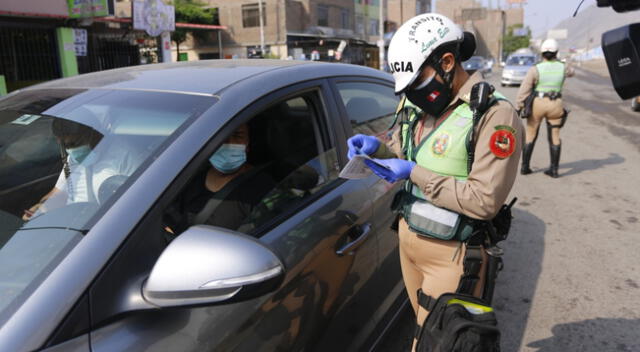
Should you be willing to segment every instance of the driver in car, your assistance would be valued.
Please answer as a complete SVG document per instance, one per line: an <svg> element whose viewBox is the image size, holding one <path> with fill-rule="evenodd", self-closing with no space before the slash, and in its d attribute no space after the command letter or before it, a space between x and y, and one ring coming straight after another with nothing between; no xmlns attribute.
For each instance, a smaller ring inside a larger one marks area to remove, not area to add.
<svg viewBox="0 0 640 352"><path fill-rule="evenodd" d="M204 224L236 230L242 225L265 194L275 187L275 182L264 170L263 166L255 166L247 161L250 142L250 129L248 124L241 124L209 158L206 171L199 174L190 183L176 202L168 209L165 220L168 225L165 230L171 234L177 235L193 224Z"/></svg>

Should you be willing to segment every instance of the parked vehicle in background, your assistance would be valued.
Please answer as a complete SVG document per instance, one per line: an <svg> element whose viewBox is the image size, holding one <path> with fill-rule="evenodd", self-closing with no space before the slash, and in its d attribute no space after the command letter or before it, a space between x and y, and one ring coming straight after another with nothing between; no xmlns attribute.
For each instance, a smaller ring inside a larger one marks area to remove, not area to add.
<svg viewBox="0 0 640 352"><path fill-rule="evenodd" d="M492 58L487 60L486 61L486 73L492 73L493 66L495 62L496 61Z"/></svg>
<svg viewBox="0 0 640 352"><path fill-rule="evenodd" d="M363 66L279 60L209 60L122 68L62 79L16 91L0 100L0 351L43 351L343 351L370 350L407 301L400 270L397 235L391 228L396 216L389 210L393 197L402 184L390 184L376 176L351 181L337 177L347 160L346 138L356 133L384 135L394 115L398 100L391 75ZM80 147L57 135L55 126L64 123L70 132L92 127L102 137L79 159L70 159ZM86 201L51 196L26 220L22 212L42 199L61 179L65 188L82 190L91 195ZM126 173L101 179L90 174L100 165L128 165ZM228 182L213 191L220 176ZM226 223L238 218L236 225L216 225L217 220ZM240 157L240 169L228 166ZM242 174L227 179L234 169ZM86 180L71 187L72 180Z"/></svg>
<svg viewBox="0 0 640 352"><path fill-rule="evenodd" d="M536 56L529 54L512 54L508 56L502 72L501 81L501 86L512 85L520 85L529 69L536 63Z"/></svg>
<svg viewBox="0 0 640 352"><path fill-rule="evenodd" d="M479 56L472 56L472 57L462 63L463 68L469 73L471 74L477 71L481 73L483 77L487 71L487 63L485 59L483 57Z"/></svg>
<svg viewBox="0 0 640 352"><path fill-rule="evenodd" d="M631 107L632 111L636 111L636 112L640 111L640 96L633 98L631 103Z"/></svg>

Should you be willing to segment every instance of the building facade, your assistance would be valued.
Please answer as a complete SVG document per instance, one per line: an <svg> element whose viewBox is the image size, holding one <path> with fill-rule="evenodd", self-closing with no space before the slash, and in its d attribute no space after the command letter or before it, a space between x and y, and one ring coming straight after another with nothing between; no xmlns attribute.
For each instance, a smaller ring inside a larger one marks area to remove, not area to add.
<svg viewBox="0 0 640 352"><path fill-rule="evenodd" d="M0 4L0 76L4 76L7 92L41 82L77 74L140 64L145 60L141 48L148 46L155 47L155 40L145 36L144 32L131 30L131 24L117 22L114 15L116 2L108 0L101 1L106 9L99 13L100 18L75 18L67 0L3 0Z"/></svg>
<svg viewBox="0 0 640 352"><path fill-rule="evenodd" d="M387 23L385 32L394 32L398 27L411 18L419 14L431 12L431 0L387 0L387 14L386 21Z"/></svg>
<svg viewBox="0 0 640 352"><path fill-rule="evenodd" d="M520 7L504 9L492 9L483 7L481 3L475 0L438 0L436 4L436 11L450 18L466 30L474 33L477 40L477 45L476 54L484 57L488 59L493 59L495 63L502 58L502 40L503 34L509 26L524 23L524 9Z"/></svg>
<svg viewBox="0 0 640 352"><path fill-rule="evenodd" d="M374 66L378 58L371 55L377 55L375 44L380 37L380 0L262 0L262 11L260 11L259 0L238 0L233 2L225 0L206 0L208 6L217 8L221 25L227 28L223 36L223 52L221 56L226 58L261 57L322 60L329 61L343 61ZM208 47L215 51L215 44L194 43L193 48L189 48L194 54L194 58L198 56L198 52ZM262 13L262 28L260 24L260 13Z"/></svg>

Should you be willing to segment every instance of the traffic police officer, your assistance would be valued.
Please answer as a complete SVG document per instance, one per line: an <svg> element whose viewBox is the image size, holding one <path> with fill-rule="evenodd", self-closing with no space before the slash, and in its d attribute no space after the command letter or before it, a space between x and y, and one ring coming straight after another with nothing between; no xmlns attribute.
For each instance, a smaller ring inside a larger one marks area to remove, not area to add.
<svg viewBox="0 0 640 352"><path fill-rule="evenodd" d="M529 166L530 160L537 137L538 130L542 119L546 118L551 164L549 169L544 173L554 178L558 178L558 168L561 150L560 129L563 125L567 112L563 109L562 98L562 89L565 78L573 75L572 69L557 59L558 43L553 39L546 39L541 46L543 61L532 67L527 73L519 90L515 106L520 110L524 108L525 101L530 94L534 94L533 105L531 111L531 115L527 117L526 143L523 152L521 174L526 175L532 172Z"/></svg>
<svg viewBox="0 0 640 352"><path fill-rule="evenodd" d="M491 220L505 201L515 180L524 130L514 109L507 100L500 99L488 109L473 131L473 114L469 104L472 87L482 79L478 72L469 77L460 63L469 58L475 49L475 39L446 17L435 13L427 13L412 18L398 29L390 43L388 56L395 83L395 94L404 93L408 101L404 107L408 112L408 116L393 133L391 141L386 144L373 136L355 135L348 140L349 157L361 153L370 155L375 159L365 161L375 173L388 181L407 180L400 212L402 216L399 222L400 259L404 281L418 324L422 324L429 311L420 304L418 289L434 299L447 292L455 292L461 280L466 246L461 245L469 236L475 220ZM473 133L475 156L470 164L467 140ZM475 286L474 295L481 296L484 268L480 268L480 280Z"/></svg>

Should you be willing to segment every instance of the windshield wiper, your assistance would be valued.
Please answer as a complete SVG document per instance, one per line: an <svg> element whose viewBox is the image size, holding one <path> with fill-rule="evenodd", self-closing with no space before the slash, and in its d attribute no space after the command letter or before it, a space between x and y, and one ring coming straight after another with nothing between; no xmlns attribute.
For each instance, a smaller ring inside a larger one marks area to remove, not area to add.
<svg viewBox="0 0 640 352"><path fill-rule="evenodd" d="M89 229L80 229L68 227L58 226L47 226L43 227L38 227L24 228L20 228L14 229L16 232L19 231L33 230L50 229L55 229L70 230L78 232L82 234L82 235L86 235L89 231Z"/></svg>

